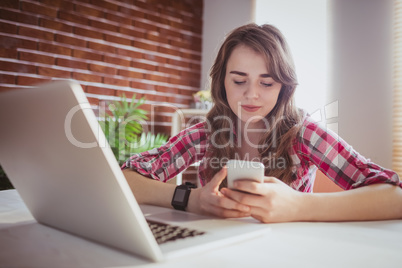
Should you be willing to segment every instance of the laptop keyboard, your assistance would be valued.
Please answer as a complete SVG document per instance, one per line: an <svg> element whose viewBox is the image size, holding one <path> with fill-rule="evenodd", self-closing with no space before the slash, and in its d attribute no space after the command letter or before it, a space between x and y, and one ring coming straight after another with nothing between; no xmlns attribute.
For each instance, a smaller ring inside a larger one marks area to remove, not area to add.
<svg viewBox="0 0 402 268"><path fill-rule="evenodd" d="M183 227L171 225L163 223L147 220L149 226L158 244L162 244L169 241L173 241L179 239L183 239L188 237L192 237L205 234L205 232L199 231L196 230Z"/></svg>

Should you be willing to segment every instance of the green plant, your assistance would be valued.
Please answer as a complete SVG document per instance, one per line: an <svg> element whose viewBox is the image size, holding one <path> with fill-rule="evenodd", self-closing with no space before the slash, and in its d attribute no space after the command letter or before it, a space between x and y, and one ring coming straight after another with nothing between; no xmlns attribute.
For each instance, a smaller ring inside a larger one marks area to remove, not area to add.
<svg viewBox="0 0 402 268"><path fill-rule="evenodd" d="M110 112L104 111L100 115L100 124L115 156L119 163L122 164L131 154L146 151L166 143L167 136L158 134L158 135L147 133L146 136L143 132L142 124L148 119L147 114L148 112L138 107L145 103L145 97L137 100L135 94L129 102L124 94L123 95L120 101L114 101L108 105Z"/></svg>
<svg viewBox="0 0 402 268"><path fill-rule="evenodd" d="M0 177L5 177L6 176L5 172L1 166L0 167Z"/></svg>
<svg viewBox="0 0 402 268"><path fill-rule="evenodd" d="M7 176L2 167L0 165L0 190L14 189L13 185L12 185Z"/></svg>
<svg viewBox="0 0 402 268"><path fill-rule="evenodd" d="M159 134L155 135L150 133L145 133L143 132L137 141L131 149L130 152L133 153L138 153L150 150L154 148L160 147L161 145L165 144L167 140L167 136L163 134Z"/></svg>

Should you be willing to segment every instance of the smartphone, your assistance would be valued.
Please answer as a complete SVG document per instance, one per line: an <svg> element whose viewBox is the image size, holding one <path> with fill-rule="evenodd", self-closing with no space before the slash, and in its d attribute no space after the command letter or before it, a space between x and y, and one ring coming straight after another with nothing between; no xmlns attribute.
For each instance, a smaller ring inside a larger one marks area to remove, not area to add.
<svg viewBox="0 0 402 268"><path fill-rule="evenodd" d="M263 183L264 181L264 174L265 169L264 165L260 162L251 161L235 160L229 160L226 165L227 167L227 178L228 188L233 189L233 184L235 180L243 179L250 180Z"/></svg>

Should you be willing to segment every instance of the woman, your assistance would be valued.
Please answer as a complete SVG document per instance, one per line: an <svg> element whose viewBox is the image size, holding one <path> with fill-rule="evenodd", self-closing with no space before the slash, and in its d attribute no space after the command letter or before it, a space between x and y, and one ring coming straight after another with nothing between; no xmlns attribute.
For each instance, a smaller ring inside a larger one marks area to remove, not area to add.
<svg viewBox="0 0 402 268"><path fill-rule="evenodd" d="M285 39L274 26L249 24L235 29L225 40L219 51L211 72L211 92L215 105L207 116L207 120L184 130L160 148L131 157L123 167L127 181L139 202L168 207L172 205L177 208L200 214L210 214L222 217L243 217L250 216L262 222L374 220L402 218L402 184L395 172L380 167L361 156L336 135L321 127L294 106L293 97L297 82L293 63ZM265 165L265 184L239 180L233 189L225 188L226 169L224 165L228 159L260 161ZM199 177L202 187L192 190L183 186L175 190L175 185L162 183L167 181L196 161L202 161L199 170ZM313 194L312 189L317 168L348 192ZM178 195L183 189L186 194Z"/></svg>

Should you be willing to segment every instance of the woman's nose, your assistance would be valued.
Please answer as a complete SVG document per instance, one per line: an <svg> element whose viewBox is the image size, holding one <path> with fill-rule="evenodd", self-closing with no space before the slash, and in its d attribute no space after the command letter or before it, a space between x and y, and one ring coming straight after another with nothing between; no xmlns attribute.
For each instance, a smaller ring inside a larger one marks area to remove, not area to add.
<svg viewBox="0 0 402 268"><path fill-rule="evenodd" d="M249 85L246 90L244 94L244 96L248 99L255 99L259 98L259 93L260 95L259 91L258 86L254 84L249 84Z"/></svg>

